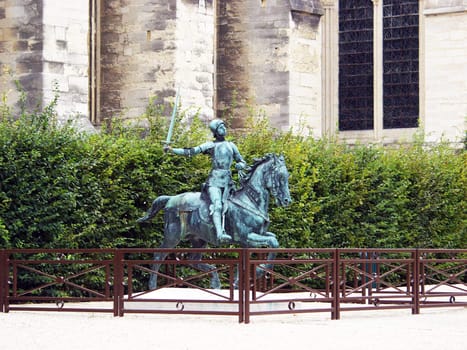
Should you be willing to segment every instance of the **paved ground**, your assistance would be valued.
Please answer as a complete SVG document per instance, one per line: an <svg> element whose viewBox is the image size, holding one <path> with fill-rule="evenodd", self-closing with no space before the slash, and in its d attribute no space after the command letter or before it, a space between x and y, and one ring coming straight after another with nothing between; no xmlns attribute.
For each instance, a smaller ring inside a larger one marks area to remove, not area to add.
<svg viewBox="0 0 467 350"><path fill-rule="evenodd" d="M6 350L111 349L191 350L204 349L221 350L240 349L244 350L255 349L264 350L285 349L334 349L383 350L396 349L425 350L467 350L467 308L459 307L438 309L422 309L421 315L412 315L410 310L359 311L345 312L341 314L341 320L332 321L327 313L273 316L257 316L252 318L250 324L239 324L237 317L213 316L194 316L140 315L128 314L121 318L114 318L111 314L91 313L75 313L31 312L13 311L7 314L0 313L0 349Z"/></svg>

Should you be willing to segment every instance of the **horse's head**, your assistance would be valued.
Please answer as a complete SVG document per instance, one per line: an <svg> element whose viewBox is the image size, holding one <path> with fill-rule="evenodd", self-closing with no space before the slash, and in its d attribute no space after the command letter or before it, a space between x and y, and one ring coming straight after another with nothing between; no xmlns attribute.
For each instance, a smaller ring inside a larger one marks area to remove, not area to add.
<svg viewBox="0 0 467 350"><path fill-rule="evenodd" d="M286 165L284 156L278 156L274 154L271 155L270 166L268 170L265 174L266 186L269 189L277 204L281 206L288 206L292 202L289 190L289 182L288 184L289 174Z"/></svg>
<svg viewBox="0 0 467 350"><path fill-rule="evenodd" d="M255 162L251 168L249 168L247 173L241 174L242 191L249 188L246 192L252 201L258 204L257 200L262 188L265 194L269 193L274 197L277 204L281 206L288 206L292 201L290 195L288 183L289 174L286 166L284 157L273 154L269 154L259 159L255 159Z"/></svg>

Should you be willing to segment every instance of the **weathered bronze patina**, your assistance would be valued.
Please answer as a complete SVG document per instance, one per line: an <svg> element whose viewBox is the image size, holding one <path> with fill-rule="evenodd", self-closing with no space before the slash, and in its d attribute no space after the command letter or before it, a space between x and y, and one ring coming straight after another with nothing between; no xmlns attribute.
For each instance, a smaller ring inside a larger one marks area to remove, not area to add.
<svg viewBox="0 0 467 350"><path fill-rule="evenodd" d="M270 193L275 198L278 205L285 206L291 203L288 181L289 176L283 156L269 154L255 161L251 168L247 167L235 144L224 139L226 132L224 123L217 119L209 123L215 137L215 141L205 143L197 147L185 149L165 146L165 150L174 154L190 156L201 153L208 153L212 158L212 168L203 192L188 192L173 196L163 195L155 199L146 215L137 221L141 223L151 220L160 210L164 209L164 237L161 248L173 248L183 239L189 240L194 248L205 248L207 244L216 245L224 243L237 243L244 247L279 247L275 234L268 232L269 222L268 212ZM234 160L237 162L236 168L242 172L240 188L234 189L230 168ZM156 274L152 274L149 288L153 289L157 286ZM154 260L164 260L166 253L155 253ZM212 270L211 266L200 264L199 269ZM218 288L218 282L214 280L211 287ZM159 266L155 264L154 271L158 270Z"/></svg>

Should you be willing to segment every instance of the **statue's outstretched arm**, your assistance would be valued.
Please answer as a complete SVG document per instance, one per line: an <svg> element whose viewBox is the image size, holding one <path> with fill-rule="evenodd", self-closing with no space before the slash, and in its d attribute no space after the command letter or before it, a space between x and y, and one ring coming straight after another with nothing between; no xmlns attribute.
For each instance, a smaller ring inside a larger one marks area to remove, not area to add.
<svg viewBox="0 0 467 350"><path fill-rule="evenodd" d="M191 151L190 152L191 148L171 148L170 151L172 153L178 155L190 156L193 155Z"/></svg>
<svg viewBox="0 0 467 350"><path fill-rule="evenodd" d="M206 151L210 148L211 148L213 143L212 142L208 142L192 148L175 148L169 147L165 148L166 152L169 152L178 155L186 156L190 156L190 157Z"/></svg>

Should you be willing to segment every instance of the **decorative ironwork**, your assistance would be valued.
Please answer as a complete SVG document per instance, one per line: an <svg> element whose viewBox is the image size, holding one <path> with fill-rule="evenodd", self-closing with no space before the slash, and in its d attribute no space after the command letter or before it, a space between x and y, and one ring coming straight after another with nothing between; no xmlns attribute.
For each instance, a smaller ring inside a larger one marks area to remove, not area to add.
<svg viewBox="0 0 467 350"><path fill-rule="evenodd" d="M409 128L418 126L419 108L419 0L384 0L383 5L383 63L384 67L383 86L383 99L384 103L383 112L383 125L384 129L397 128Z"/></svg>
<svg viewBox="0 0 467 350"><path fill-rule="evenodd" d="M349 1L339 0L339 130L361 130L374 129L373 111L373 3L369 0L359 0Z"/></svg>
<svg viewBox="0 0 467 350"><path fill-rule="evenodd" d="M197 314L238 316L239 322L249 323L250 316L293 313L330 312L332 319L339 319L341 311L383 309L411 309L413 314L418 314L422 308L467 306L467 249L251 249L165 249L169 258L159 262L162 266L157 272L161 278L157 291L145 288L151 274L155 273L152 255L162 249L52 250L0 250L0 313L18 310L94 312L113 312L115 317L129 313ZM212 289L209 282L216 275L220 280L222 288ZM267 257L271 253L275 255L273 267ZM97 282L93 272L104 271Z"/></svg>

